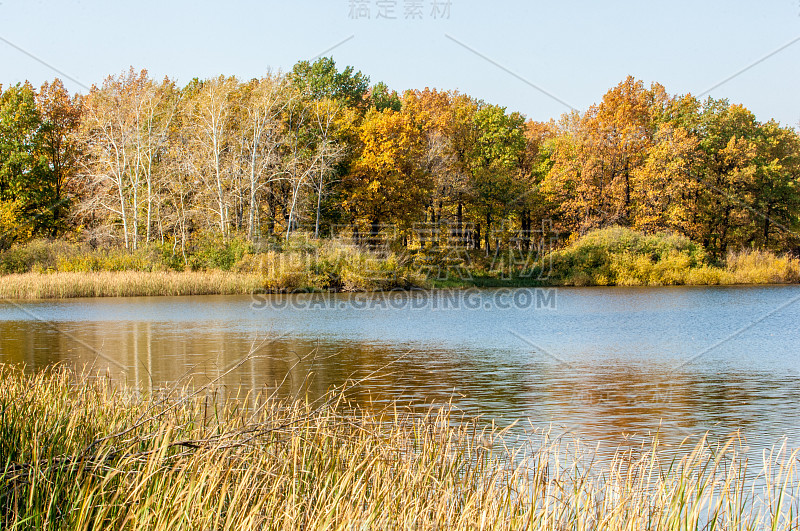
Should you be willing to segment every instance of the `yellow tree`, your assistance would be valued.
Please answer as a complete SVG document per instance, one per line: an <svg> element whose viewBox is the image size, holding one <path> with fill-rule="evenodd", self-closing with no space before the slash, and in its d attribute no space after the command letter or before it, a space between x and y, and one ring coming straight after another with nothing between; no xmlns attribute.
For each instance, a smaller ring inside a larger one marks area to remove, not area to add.
<svg viewBox="0 0 800 531"><path fill-rule="evenodd" d="M423 156L421 160L423 167L432 177L434 184L434 193L427 206L433 208L435 203L439 203L439 211L441 216L442 202L453 195L454 189L463 186L464 172L458 171L453 150L453 134L457 125L454 120L452 105L452 93L427 89L408 91L403 96L403 111L409 115L420 128L424 144Z"/></svg>
<svg viewBox="0 0 800 531"><path fill-rule="evenodd" d="M359 137L362 147L360 155L354 162L344 182L345 194L343 205L354 217L357 224L365 222L370 225L371 233L375 234L381 222L396 222L404 229L420 218L425 199L433 186L428 175L422 168L421 161L424 156L425 142L421 129L415 124L410 115L389 109L380 112L371 109L365 116L360 126Z"/></svg>
<svg viewBox="0 0 800 531"><path fill-rule="evenodd" d="M654 144L647 154L645 161L634 170L632 177L633 226L638 230L649 232L668 230L677 231L689 237L696 237L699 231L696 213L696 200L700 185L696 177L700 160L699 142L696 136L679 127L666 123L660 126L654 138Z"/></svg>

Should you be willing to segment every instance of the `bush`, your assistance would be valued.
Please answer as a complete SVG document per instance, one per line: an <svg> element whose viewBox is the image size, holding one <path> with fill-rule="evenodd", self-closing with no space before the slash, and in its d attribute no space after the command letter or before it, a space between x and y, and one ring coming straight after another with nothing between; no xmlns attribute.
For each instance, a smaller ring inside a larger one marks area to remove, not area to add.
<svg viewBox="0 0 800 531"><path fill-rule="evenodd" d="M184 269L180 257L173 256L169 247L152 244L134 251L118 248L93 249L87 244L45 240L35 240L25 244L15 245L0 254L0 274L19 274L31 272L43 273L54 272L140 271L162 271Z"/></svg>
<svg viewBox="0 0 800 531"><path fill-rule="evenodd" d="M73 256L58 256L56 271L63 272L138 271L143 272L168 270L168 265L163 263L158 253L150 249L146 249L129 252L119 249L110 249L106 250L99 250Z"/></svg>
<svg viewBox="0 0 800 531"><path fill-rule="evenodd" d="M551 279L555 284L580 286L593 285L649 286L656 285L712 285L747 284L791 283L800 281L800 261L786 256L779 256L763 251L742 251L729 254L724 268L711 265L702 247L683 236L663 233L648 235L628 229L616 227L594 231L578 239L562 250L552 253L553 273Z"/></svg>
<svg viewBox="0 0 800 531"><path fill-rule="evenodd" d="M133 251L117 248L92 249L86 244L41 240L15 246L0 254L0 273L5 274L72 272L130 271L145 272L183 270L187 265L192 271L221 270L244 274L253 273L262 275L266 290L284 292L301 290L368 291L421 286L424 281L421 275L414 273L396 254L389 252L379 254L356 246L346 245L334 240L315 240L302 233L276 246L278 250L256 253L252 243L240 238L233 238L227 241L207 236L197 241L184 266L182 256L176 256L169 245L152 245Z"/></svg>
<svg viewBox="0 0 800 531"><path fill-rule="evenodd" d="M688 283L688 271L706 266L707 257L702 247L683 236L663 233L649 235L624 228L616 227L593 231L578 239L564 249L552 253L553 272L551 278L556 284L573 285L625 285L629 286L652 285L675 285Z"/></svg>
<svg viewBox="0 0 800 531"><path fill-rule="evenodd" d="M17 244L0 253L0 274L7 274L31 272L35 269L43 271L56 270L58 257L78 253L78 245L65 242L42 240L35 240L25 244Z"/></svg>
<svg viewBox="0 0 800 531"><path fill-rule="evenodd" d="M800 281L800 260L795 259L788 256L777 256L769 252L754 250L745 250L738 252L732 252L727 256L726 267L736 283L760 284L783 283L796 283Z"/></svg>
<svg viewBox="0 0 800 531"><path fill-rule="evenodd" d="M229 271L246 255L254 253L252 243L240 237L235 237L225 241L220 236L204 236L195 245L188 260L189 267L193 270L218 269Z"/></svg>

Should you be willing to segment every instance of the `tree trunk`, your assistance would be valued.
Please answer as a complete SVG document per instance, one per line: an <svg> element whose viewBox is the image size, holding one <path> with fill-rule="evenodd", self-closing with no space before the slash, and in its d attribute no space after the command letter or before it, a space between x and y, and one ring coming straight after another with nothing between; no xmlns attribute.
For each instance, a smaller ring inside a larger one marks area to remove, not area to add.
<svg viewBox="0 0 800 531"><path fill-rule="evenodd" d="M486 212L486 230L484 235L485 243L485 248L487 257L491 251L491 226L492 220L490 212Z"/></svg>
<svg viewBox="0 0 800 531"><path fill-rule="evenodd" d="M457 229L456 236L459 246L464 244L463 223L463 204L459 199L457 206L456 221L457 225Z"/></svg>
<svg viewBox="0 0 800 531"><path fill-rule="evenodd" d="M770 217L772 213L772 209L771 205L769 205L766 212L764 216L764 229L763 233L764 239L764 245L765 249L768 249L769 245Z"/></svg>
<svg viewBox="0 0 800 531"><path fill-rule="evenodd" d="M370 232L370 240L369 245L373 250L378 248L379 244L379 221L374 219L371 223Z"/></svg>
<svg viewBox="0 0 800 531"><path fill-rule="evenodd" d="M527 208L523 209L521 217L522 231L523 232L521 244L522 244L522 251L527 252L530 248L531 228L530 215Z"/></svg>

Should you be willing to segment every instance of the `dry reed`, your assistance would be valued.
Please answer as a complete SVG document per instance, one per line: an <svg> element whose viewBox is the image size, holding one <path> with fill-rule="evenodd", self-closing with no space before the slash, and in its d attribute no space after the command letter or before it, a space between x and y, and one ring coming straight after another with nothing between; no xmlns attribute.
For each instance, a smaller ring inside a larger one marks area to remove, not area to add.
<svg viewBox="0 0 800 531"><path fill-rule="evenodd" d="M87 297L166 296L220 294L249 294L263 287L263 280L258 274L217 271L191 272L140 272L136 271L108 272L99 272L29 273L0 276L0 298L13 299L41 299Z"/></svg>
<svg viewBox="0 0 800 531"><path fill-rule="evenodd" d="M531 529L620 530L669 529L797 529L798 497L797 452L782 447L764 456L763 463L750 463L733 441L721 447L702 443L665 452L658 442L635 450L619 451L611 460L598 460L578 442L551 441L546 434L512 445L507 432L462 419L446 408L415 415L394 409L376 413L350 407L342 393L334 393L317 402L268 399L209 402L199 390L145 397L101 379L88 380L60 367L31 376L8 366L0 368L0 467L0 519L5 529L486 529L509 530Z"/></svg>

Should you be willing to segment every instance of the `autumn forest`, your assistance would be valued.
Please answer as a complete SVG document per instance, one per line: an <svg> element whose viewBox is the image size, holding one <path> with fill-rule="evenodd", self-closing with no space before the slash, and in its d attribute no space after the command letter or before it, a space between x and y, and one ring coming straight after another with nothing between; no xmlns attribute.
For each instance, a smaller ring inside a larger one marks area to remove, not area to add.
<svg viewBox="0 0 800 531"><path fill-rule="evenodd" d="M793 128L758 119L746 107L723 100L671 94L659 84L647 85L629 76L584 112L571 112L545 123L459 92L429 89L396 92L350 67L339 69L332 59L298 62L291 71L245 81L227 76L193 80L181 88L171 79L158 80L136 69L109 78L83 95L69 93L58 79L37 88L25 83L0 89L0 250L37 238L64 238L132 250L157 244L185 257L201 236L259 242L283 240L299 230L322 239L342 227L368 238L387 226L395 226L409 246L420 236L416 227L447 224L468 248L488 252L516 234L528 234L547 223L563 242L603 227L625 227L646 234L665 232L682 235L699 245L716 261L737 248L797 253L800 246L796 231L800 220L800 138Z"/></svg>

